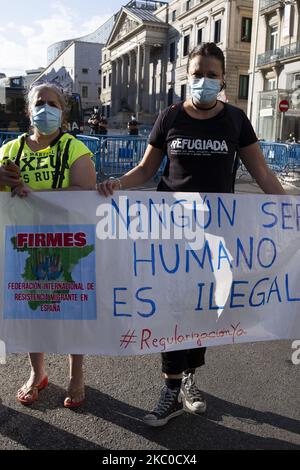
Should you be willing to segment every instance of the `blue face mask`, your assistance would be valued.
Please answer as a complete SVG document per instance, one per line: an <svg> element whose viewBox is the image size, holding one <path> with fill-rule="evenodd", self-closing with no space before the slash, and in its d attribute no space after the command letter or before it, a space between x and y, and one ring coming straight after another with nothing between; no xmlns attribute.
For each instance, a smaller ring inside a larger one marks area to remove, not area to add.
<svg viewBox="0 0 300 470"><path fill-rule="evenodd" d="M190 80L191 96L200 104L207 104L215 101L221 89L221 85L219 79L212 79L202 77L204 78Z"/></svg>
<svg viewBox="0 0 300 470"><path fill-rule="evenodd" d="M32 111L31 120L31 124L38 129L40 133L46 135L50 135L56 131L61 127L62 114L62 110L51 106L46 103L46 104L39 106L35 106Z"/></svg>

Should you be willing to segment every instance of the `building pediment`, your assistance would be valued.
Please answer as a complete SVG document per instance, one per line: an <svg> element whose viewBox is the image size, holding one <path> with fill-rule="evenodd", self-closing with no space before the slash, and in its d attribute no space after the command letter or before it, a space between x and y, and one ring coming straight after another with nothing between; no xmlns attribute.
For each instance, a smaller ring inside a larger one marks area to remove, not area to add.
<svg viewBox="0 0 300 470"><path fill-rule="evenodd" d="M123 8L122 8L106 45L107 47L112 44L120 40L124 40L126 37L128 35L139 27L143 25L143 22L138 18L128 12Z"/></svg>
<svg viewBox="0 0 300 470"><path fill-rule="evenodd" d="M168 29L169 26L168 23L162 21L151 12L143 9L128 7L122 7L118 17L107 42L106 47L108 47L113 44L119 41L125 42L127 37L135 31L140 29L146 28L151 26L156 28L161 27L164 29Z"/></svg>

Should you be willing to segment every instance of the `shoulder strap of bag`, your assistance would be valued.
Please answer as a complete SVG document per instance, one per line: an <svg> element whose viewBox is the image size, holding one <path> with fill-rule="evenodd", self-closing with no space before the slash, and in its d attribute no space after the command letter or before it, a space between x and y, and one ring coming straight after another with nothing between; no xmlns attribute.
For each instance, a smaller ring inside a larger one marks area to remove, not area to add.
<svg viewBox="0 0 300 470"><path fill-rule="evenodd" d="M169 108L165 118L164 126L165 136L165 140L167 140L169 130L170 130L178 115L181 108L182 102L177 102L179 103L172 104Z"/></svg>
<svg viewBox="0 0 300 470"><path fill-rule="evenodd" d="M18 166L20 165L20 161L21 157L24 147L27 135L28 134L23 134L20 139L20 143L19 148L17 153L16 158L14 163Z"/></svg>
<svg viewBox="0 0 300 470"><path fill-rule="evenodd" d="M58 184L58 188L62 188L63 181L64 179L64 174L66 169L69 156L69 149L72 139L73 138L69 138L66 143L64 150L62 160L62 164L59 179Z"/></svg>
<svg viewBox="0 0 300 470"><path fill-rule="evenodd" d="M63 151L63 155L61 159L61 141L58 142L57 156L56 159L55 171L52 184L52 189L56 189L61 188L63 183L65 170L66 168L69 155L69 148L72 138L69 138L66 143Z"/></svg>

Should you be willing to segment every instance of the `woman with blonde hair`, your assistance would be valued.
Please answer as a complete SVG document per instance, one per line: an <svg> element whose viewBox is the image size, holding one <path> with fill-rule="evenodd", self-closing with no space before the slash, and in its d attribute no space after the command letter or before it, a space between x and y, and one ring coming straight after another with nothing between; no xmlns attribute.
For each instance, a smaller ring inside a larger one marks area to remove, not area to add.
<svg viewBox="0 0 300 470"><path fill-rule="evenodd" d="M0 149L0 187L11 191L13 196L25 197L32 191L74 191L91 190L95 188L96 178L94 165L91 159L92 154L84 144L71 135L62 131L63 124L66 112L66 102L63 92L53 83L44 83L32 87L28 95L28 112L33 131L30 135L24 134L18 138L7 143ZM18 391L16 400L25 405L29 405L38 399L40 391L48 385L48 377L45 369L43 352L29 353L31 372L29 379ZM70 378L67 395L64 401L64 406L69 408L82 405L85 398L83 370L83 355L71 355L70 356Z"/></svg>

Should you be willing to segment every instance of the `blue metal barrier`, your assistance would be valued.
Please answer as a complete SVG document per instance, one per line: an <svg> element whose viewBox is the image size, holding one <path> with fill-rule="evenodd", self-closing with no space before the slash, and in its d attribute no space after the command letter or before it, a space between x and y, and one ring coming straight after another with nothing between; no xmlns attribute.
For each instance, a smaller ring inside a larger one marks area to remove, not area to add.
<svg viewBox="0 0 300 470"><path fill-rule="evenodd" d="M142 158L145 152L147 144L147 140L145 137L133 136L102 136L100 140L100 164L101 178L105 178L108 176L120 176L136 166Z"/></svg>
<svg viewBox="0 0 300 470"><path fill-rule="evenodd" d="M104 136L90 136L79 134L75 137L83 142L89 149L92 152L98 178L105 178L111 176L119 176L125 173L137 165L137 164L142 158L145 152L147 144L147 138L138 136L112 136L108 135ZM7 141L15 138L21 133L9 132L0 133L0 146Z"/></svg>
<svg viewBox="0 0 300 470"><path fill-rule="evenodd" d="M300 145L292 143L292 144L273 143L267 142L260 142L260 146L262 150L266 160L271 169L276 173L284 176L286 174L300 170Z"/></svg>
<svg viewBox="0 0 300 470"><path fill-rule="evenodd" d="M76 137L84 143L94 155L94 158L97 175L98 180L113 176L120 176L136 166L143 156L145 152L147 144L147 138L136 136L119 136L103 135L95 136L77 135Z"/></svg>
<svg viewBox="0 0 300 470"><path fill-rule="evenodd" d="M99 174L101 170L100 159L100 140L98 137L92 136L88 136L80 134L79 134L75 136L77 137L76 138L84 143L93 154L93 160L95 164L95 167L97 175Z"/></svg>
<svg viewBox="0 0 300 470"><path fill-rule="evenodd" d="M290 171L294 172L296 171L300 171L300 144L290 144L289 147L289 167Z"/></svg>
<svg viewBox="0 0 300 470"><path fill-rule="evenodd" d="M259 144L263 154L266 162L273 172L279 176L287 176L291 172L295 171L300 170L300 144L287 144L283 143L273 142L260 141ZM241 161L238 173L238 179L245 175L249 175L247 170Z"/></svg>
<svg viewBox="0 0 300 470"><path fill-rule="evenodd" d="M120 176L136 166L142 158L145 152L147 144L147 138L139 136L119 135L105 135L93 136L80 134L75 136L84 143L94 155L94 160L98 179L104 179L110 176ZM277 174L281 176L287 175L289 172L300 171L300 144L288 144L273 142L260 141L259 144L266 161L270 168ZM9 141L18 137L22 133L18 132L0 132L0 146ZM166 164L167 158L166 155L156 175L155 179L159 178L162 174ZM245 168L241 163L238 175L240 177L247 173Z"/></svg>
<svg viewBox="0 0 300 470"><path fill-rule="evenodd" d="M0 132L0 147L5 143L11 140L15 139L20 135L23 133L19 132Z"/></svg>
<svg viewBox="0 0 300 470"><path fill-rule="evenodd" d="M289 169L290 155L290 145L288 144L279 143L259 142L260 147L267 163L274 173L281 174L288 173Z"/></svg>

